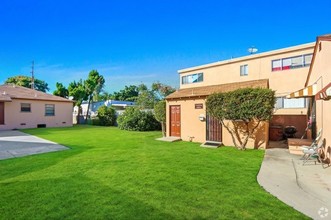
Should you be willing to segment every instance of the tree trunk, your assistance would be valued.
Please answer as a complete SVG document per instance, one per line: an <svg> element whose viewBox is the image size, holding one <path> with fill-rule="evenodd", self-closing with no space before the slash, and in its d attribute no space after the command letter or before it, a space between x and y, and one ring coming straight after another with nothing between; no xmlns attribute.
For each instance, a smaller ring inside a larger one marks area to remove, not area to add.
<svg viewBox="0 0 331 220"><path fill-rule="evenodd" d="M161 122L162 132L163 137L166 137L166 124L163 122Z"/></svg>
<svg viewBox="0 0 331 220"><path fill-rule="evenodd" d="M246 150L246 146L248 142L248 139L253 135L255 131L258 127L259 126L261 121L257 121L259 122L253 127L251 131L249 129L249 122L245 122L247 131L246 136L242 144L241 149L242 150Z"/></svg>
<svg viewBox="0 0 331 220"><path fill-rule="evenodd" d="M236 148L240 150L246 150L246 146L251 135L253 134L260 124L261 121L258 121L256 125L250 130L249 129L249 123L251 122L245 122L246 127L244 132L243 141L241 141L240 137L240 133L238 136L236 132L238 130L236 127L236 125L232 122L233 127L234 125L235 130L231 129L228 125L225 124L223 120L222 119L221 123L227 130L230 134L233 142Z"/></svg>
<svg viewBox="0 0 331 220"><path fill-rule="evenodd" d="M237 141L235 135L231 130L228 125L225 124L223 120L221 120L221 123L226 129L230 134L233 142L235 146L235 147L239 149L239 144L238 146Z"/></svg>
<svg viewBox="0 0 331 220"><path fill-rule="evenodd" d="M89 112L90 105L92 97L91 95L89 98L87 110L85 120L85 124L87 124L87 123Z"/></svg>
<svg viewBox="0 0 331 220"><path fill-rule="evenodd" d="M80 124L80 120L81 110L81 106L77 106L78 108L78 112L76 118L77 124Z"/></svg>

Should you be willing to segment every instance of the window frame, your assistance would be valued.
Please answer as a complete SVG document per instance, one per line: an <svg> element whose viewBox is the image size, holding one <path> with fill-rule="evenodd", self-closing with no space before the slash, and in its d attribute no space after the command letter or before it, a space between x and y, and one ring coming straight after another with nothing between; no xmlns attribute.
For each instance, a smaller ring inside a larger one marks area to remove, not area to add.
<svg viewBox="0 0 331 220"><path fill-rule="evenodd" d="M249 68L248 69L248 64L243 64L245 65L240 65L240 76L248 76Z"/></svg>
<svg viewBox="0 0 331 220"><path fill-rule="evenodd" d="M55 116L55 104L45 104L45 116ZM50 107L52 107L50 112L49 113Z"/></svg>
<svg viewBox="0 0 331 220"><path fill-rule="evenodd" d="M196 83L203 82L204 80L203 76L203 72L199 72L201 73L196 73L184 76L181 77L181 83L182 85ZM195 77L197 78L194 78Z"/></svg>
<svg viewBox="0 0 331 220"><path fill-rule="evenodd" d="M272 72L294 69L305 67L309 67L311 64L312 59L313 55L312 53L307 53L309 54L305 54L294 56L277 59L271 60L271 68ZM297 63L294 66L293 59L297 59L300 58L301 60L301 64ZM308 57L311 56L310 63L306 63L306 57ZM278 66L274 65L279 63L280 65Z"/></svg>
<svg viewBox="0 0 331 220"><path fill-rule="evenodd" d="M23 113L30 113L31 111L31 103L20 103L20 112ZM23 107L23 105L28 105L28 108L27 106Z"/></svg>
<svg viewBox="0 0 331 220"><path fill-rule="evenodd" d="M276 97L276 102L274 108L277 109L303 109L307 108L308 104L307 98L299 98L295 100L301 99L303 100L303 108L302 106L286 107L285 106L285 100L293 100L295 99L288 99L284 96L280 97Z"/></svg>

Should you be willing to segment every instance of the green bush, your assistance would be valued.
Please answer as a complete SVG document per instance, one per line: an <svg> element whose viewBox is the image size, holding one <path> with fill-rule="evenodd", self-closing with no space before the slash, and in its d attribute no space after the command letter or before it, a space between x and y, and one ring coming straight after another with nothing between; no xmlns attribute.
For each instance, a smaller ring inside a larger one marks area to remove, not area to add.
<svg viewBox="0 0 331 220"><path fill-rule="evenodd" d="M219 120L223 127L225 127L232 137L233 143L238 149L245 150L249 138L253 138L254 134L258 130L261 123L271 119L275 103L275 92L269 89L261 88L242 88L236 90L223 93L216 93L209 96L208 97L206 102L207 114ZM224 121L230 121L232 125L226 122Z"/></svg>
<svg viewBox="0 0 331 220"><path fill-rule="evenodd" d="M100 124L100 119L98 118L92 118L91 121L91 125L94 125L99 126Z"/></svg>
<svg viewBox="0 0 331 220"><path fill-rule="evenodd" d="M98 109L98 111L97 116L99 120L98 122L96 121L95 120L96 125L107 126L114 126L116 122L116 112L114 108L105 106L103 106ZM94 125L94 122L93 123Z"/></svg>
<svg viewBox="0 0 331 220"><path fill-rule="evenodd" d="M123 130L142 131L146 131L159 130L161 129L160 124L155 118L153 113L150 111L142 111L139 109L134 107L130 107L126 109L122 115L118 116L117 123L118 123L118 127Z"/></svg>

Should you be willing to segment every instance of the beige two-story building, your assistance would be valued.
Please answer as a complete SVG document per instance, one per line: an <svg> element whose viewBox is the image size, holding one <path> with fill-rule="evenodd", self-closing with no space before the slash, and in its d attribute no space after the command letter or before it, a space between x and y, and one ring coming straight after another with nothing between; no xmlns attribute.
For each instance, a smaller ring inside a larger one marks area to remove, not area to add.
<svg viewBox="0 0 331 220"><path fill-rule="evenodd" d="M230 134L226 130L221 127L217 121L206 114L206 107L205 102L208 95L217 92L225 92L246 87L254 87L269 88L276 91L277 101L273 118L270 123L264 123L258 130L253 139L249 140L248 147L255 148L264 148L268 146L269 139L278 139L282 138L282 132L285 126L295 126L297 129L296 137L300 137L305 134L309 112L308 107L312 103L305 97L299 97L295 99L286 99L286 96L295 91L302 89L305 84L313 57L315 42L281 49L257 54L253 54L246 56L179 70L180 89L167 97L167 136L174 136L186 141L204 142L209 141L221 142L225 145L232 146L233 144Z"/></svg>

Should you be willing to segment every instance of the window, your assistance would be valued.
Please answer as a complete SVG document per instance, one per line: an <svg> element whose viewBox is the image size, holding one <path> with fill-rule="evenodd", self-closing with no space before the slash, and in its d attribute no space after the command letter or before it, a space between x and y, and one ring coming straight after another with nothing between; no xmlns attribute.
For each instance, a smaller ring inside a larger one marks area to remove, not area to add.
<svg viewBox="0 0 331 220"><path fill-rule="evenodd" d="M240 76L247 76L248 74L248 65L241 65L240 68Z"/></svg>
<svg viewBox="0 0 331 220"><path fill-rule="evenodd" d="M304 55L304 66L310 66L312 59L312 54L307 54L309 55Z"/></svg>
<svg viewBox="0 0 331 220"><path fill-rule="evenodd" d="M275 107L277 109L281 109L298 108L305 108L307 106L306 101L306 99L304 98L291 99L287 99L284 97L277 97Z"/></svg>
<svg viewBox="0 0 331 220"><path fill-rule="evenodd" d="M291 67L294 68L298 68L303 67L303 56L296 56L298 57L293 57L291 60Z"/></svg>
<svg viewBox="0 0 331 220"><path fill-rule="evenodd" d="M45 107L45 116L54 116L55 114L55 105L53 104L46 104Z"/></svg>
<svg viewBox="0 0 331 220"><path fill-rule="evenodd" d="M187 84L201 82L203 81L203 73L196 73L198 74L193 74L185 76L182 77L182 84Z"/></svg>
<svg viewBox="0 0 331 220"><path fill-rule="evenodd" d="M305 54L307 55L303 55L292 57L274 60L272 60L272 71L276 71L292 69L299 68L303 67L310 66L310 65L312 58L312 54Z"/></svg>
<svg viewBox="0 0 331 220"><path fill-rule="evenodd" d="M272 63L272 71L277 71L281 70L281 60L273 60Z"/></svg>
<svg viewBox="0 0 331 220"><path fill-rule="evenodd" d="M31 112L31 104L29 103L21 103L21 112Z"/></svg>

